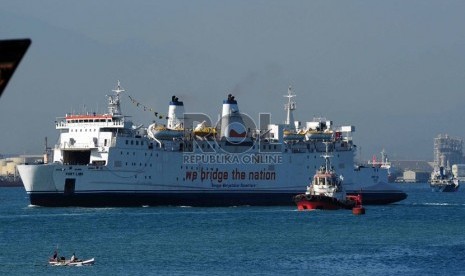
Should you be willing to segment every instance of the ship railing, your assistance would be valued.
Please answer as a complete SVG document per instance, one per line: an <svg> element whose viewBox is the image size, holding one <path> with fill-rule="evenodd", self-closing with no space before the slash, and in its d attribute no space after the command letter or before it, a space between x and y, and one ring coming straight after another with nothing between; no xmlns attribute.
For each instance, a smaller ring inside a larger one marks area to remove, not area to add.
<svg viewBox="0 0 465 276"><path fill-rule="evenodd" d="M124 128L124 124L125 124L124 120L118 120L106 122L87 122L69 123L65 120L60 120L55 122L56 128L56 129L60 129L67 128L71 126L76 126L91 125L97 127L103 127L101 128L108 127L113 127Z"/></svg>
<svg viewBox="0 0 465 276"><path fill-rule="evenodd" d="M324 143L317 141L310 141L312 142L308 142L302 143L304 142L294 143L286 143L285 152L290 151L294 153L304 153L311 152L309 153L318 152L324 152L326 151L326 147L322 145ZM329 150L332 151L350 151L351 149L351 144L347 143L335 143L334 145L330 146Z"/></svg>
<svg viewBox="0 0 465 276"><path fill-rule="evenodd" d="M103 127L101 128L108 127L115 127L122 128L124 127L124 123L116 122L104 122L100 123L90 123L85 125L89 125L97 127ZM68 128L71 126L76 126L76 123L57 122L56 125L56 127L57 129ZM83 125L82 123L81 125Z"/></svg>

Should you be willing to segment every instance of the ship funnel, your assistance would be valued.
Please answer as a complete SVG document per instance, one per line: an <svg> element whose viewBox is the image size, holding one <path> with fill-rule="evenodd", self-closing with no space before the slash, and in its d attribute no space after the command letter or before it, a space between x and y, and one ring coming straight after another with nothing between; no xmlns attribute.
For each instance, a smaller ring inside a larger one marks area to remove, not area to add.
<svg viewBox="0 0 465 276"><path fill-rule="evenodd" d="M184 128L183 124L185 109L184 111L184 106L182 101L179 101L178 97L177 97L173 95L169 105L168 115L167 128L172 129L182 129Z"/></svg>
<svg viewBox="0 0 465 276"><path fill-rule="evenodd" d="M222 113L221 124L221 137L225 137L229 142L238 143L242 142L246 137L247 132L235 98L235 97L229 94L227 99L223 101Z"/></svg>

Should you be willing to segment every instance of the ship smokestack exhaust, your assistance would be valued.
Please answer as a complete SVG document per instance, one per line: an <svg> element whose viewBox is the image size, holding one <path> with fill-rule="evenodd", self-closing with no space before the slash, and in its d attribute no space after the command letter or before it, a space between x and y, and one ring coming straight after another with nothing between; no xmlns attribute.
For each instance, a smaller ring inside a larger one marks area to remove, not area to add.
<svg viewBox="0 0 465 276"><path fill-rule="evenodd" d="M221 124L221 136L233 143L240 143L244 141L247 135L247 130L244 124L243 119L239 111L238 105L235 97L229 94L227 99L223 101L222 113Z"/></svg>
<svg viewBox="0 0 465 276"><path fill-rule="evenodd" d="M185 113L184 106L182 101L179 101L178 97L177 97L173 95L171 100L169 104L168 117L167 124L167 128L172 129L183 129L184 113Z"/></svg>

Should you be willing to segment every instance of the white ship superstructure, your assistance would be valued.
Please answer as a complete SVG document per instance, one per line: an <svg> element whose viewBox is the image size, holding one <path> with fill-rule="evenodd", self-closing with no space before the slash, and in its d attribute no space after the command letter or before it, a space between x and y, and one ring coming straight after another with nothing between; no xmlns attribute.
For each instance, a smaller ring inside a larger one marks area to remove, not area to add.
<svg viewBox="0 0 465 276"><path fill-rule="evenodd" d="M325 143L329 143L329 150L333 157L333 164L346 183L359 187L372 185L387 180L386 172L377 168L354 169L354 157L355 147L352 140L353 126L334 127L331 121L319 120L304 123L304 129L292 120L295 106L290 97L286 124L267 124L264 129L251 129L242 118L236 99L231 95L223 102L222 117L217 126L208 126L205 121L195 126L186 125L184 115L184 104L173 95L169 107L166 125L162 123L153 124L146 128L136 126L122 113L120 96L124 91L118 83L113 95L109 96L108 114L71 114L57 120L56 127L60 134L59 140L53 151L53 161L47 164L23 165L18 167L32 205L55 206L129 206L152 205L226 206L237 205L292 205L294 195L305 192L305 184L312 180L313 173L321 164L320 156L325 150ZM364 194L364 200L370 199Z"/></svg>

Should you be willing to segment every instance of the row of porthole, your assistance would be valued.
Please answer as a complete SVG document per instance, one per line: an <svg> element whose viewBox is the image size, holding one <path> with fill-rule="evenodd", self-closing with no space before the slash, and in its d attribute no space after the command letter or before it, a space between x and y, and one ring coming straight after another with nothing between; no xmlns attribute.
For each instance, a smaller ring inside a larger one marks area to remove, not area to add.
<svg viewBox="0 0 465 276"><path fill-rule="evenodd" d="M70 129L70 132L78 132L78 130L76 129L72 130L74 129ZM89 131L90 132L96 132L96 129L89 129ZM88 130L86 129L84 129L84 132L87 132ZM79 129L79 132L82 132L82 129Z"/></svg>
<svg viewBox="0 0 465 276"><path fill-rule="evenodd" d="M123 155L123 151L120 151L120 155ZM133 152L133 156L137 155L135 154L137 153ZM129 152L126 152L126 155L129 155ZM145 153L145 156L147 156L147 153ZM152 153L150 153L150 156L152 156ZM158 157L158 153L156 156Z"/></svg>
<svg viewBox="0 0 465 276"><path fill-rule="evenodd" d="M145 179L151 179L151 176L144 176ZM137 175L135 175L135 178L137 178Z"/></svg>
<svg viewBox="0 0 465 276"><path fill-rule="evenodd" d="M131 165L133 166L137 166L137 163L136 162L132 162ZM147 163L144 163L144 167L147 167ZM128 166L129 166L127 161L126 163L125 161L125 165ZM149 167L152 167L152 165L150 162ZM139 166L142 167L142 163L140 163Z"/></svg>
<svg viewBox="0 0 465 276"><path fill-rule="evenodd" d="M134 145L134 140L125 140L125 144L127 145L131 144L129 145ZM137 139L135 142L135 145L139 145L139 141ZM142 146L144 145L144 141L140 141L140 145Z"/></svg>

